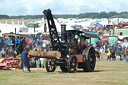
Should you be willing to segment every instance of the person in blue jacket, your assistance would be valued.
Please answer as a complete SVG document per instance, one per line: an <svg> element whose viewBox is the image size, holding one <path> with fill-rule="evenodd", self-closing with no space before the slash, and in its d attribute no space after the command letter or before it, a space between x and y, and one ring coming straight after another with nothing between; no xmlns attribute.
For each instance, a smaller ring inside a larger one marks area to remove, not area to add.
<svg viewBox="0 0 128 85"><path fill-rule="evenodd" d="M8 37L7 43L6 43L8 47L11 43L11 41Z"/></svg>
<svg viewBox="0 0 128 85"><path fill-rule="evenodd" d="M21 54L21 58L23 69L22 67L24 73L25 71L25 67L27 67L27 69L30 73L31 71L29 65L29 63L27 55L28 55L27 48L25 47L23 52Z"/></svg>

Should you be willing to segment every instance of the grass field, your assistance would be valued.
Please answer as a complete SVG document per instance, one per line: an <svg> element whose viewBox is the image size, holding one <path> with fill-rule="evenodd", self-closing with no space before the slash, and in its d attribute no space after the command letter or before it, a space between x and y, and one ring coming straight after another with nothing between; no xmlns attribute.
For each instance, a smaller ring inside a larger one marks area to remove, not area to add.
<svg viewBox="0 0 128 85"><path fill-rule="evenodd" d="M51 73L47 73L45 69L32 69L32 71L31 73L25 72L27 73L23 73L22 70L0 70L0 85L128 85L128 74L127 76L128 70L128 63L127 63L124 61L106 61L106 60L99 62L98 60L96 64L95 71L93 72L84 72L81 70L79 70L75 73L65 73L61 72L61 71L58 66L55 72Z"/></svg>

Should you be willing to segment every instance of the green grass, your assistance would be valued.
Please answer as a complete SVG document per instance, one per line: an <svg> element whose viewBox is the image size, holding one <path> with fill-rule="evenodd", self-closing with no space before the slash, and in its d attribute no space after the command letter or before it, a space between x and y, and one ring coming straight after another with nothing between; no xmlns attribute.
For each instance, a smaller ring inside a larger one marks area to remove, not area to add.
<svg viewBox="0 0 128 85"><path fill-rule="evenodd" d="M121 61L103 61L99 62L99 60L96 65L95 71L93 72L83 72L82 70L78 69L79 70L75 73L65 73L61 72L61 71L58 66L55 72L51 73L47 73L45 69L41 70L32 70L32 72L31 73L25 72L27 73L23 73L22 70L0 70L0 85L128 85L128 75L127 77L128 69L128 63L124 62L126 61L119 62Z"/></svg>

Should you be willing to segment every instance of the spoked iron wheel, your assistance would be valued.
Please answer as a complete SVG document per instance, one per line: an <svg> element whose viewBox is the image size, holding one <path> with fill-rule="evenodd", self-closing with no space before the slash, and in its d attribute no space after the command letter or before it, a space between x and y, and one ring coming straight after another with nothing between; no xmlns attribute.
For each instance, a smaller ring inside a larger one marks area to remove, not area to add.
<svg viewBox="0 0 128 85"><path fill-rule="evenodd" d="M84 49L82 54L86 56L85 65L84 63L83 70L87 72L91 72L94 71L95 66L96 62L95 49L93 47L89 47L89 48Z"/></svg>
<svg viewBox="0 0 128 85"><path fill-rule="evenodd" d="M47 72L54 72L56 68L55 61L55 59L46 59L46 68Z"/></svg>
<svg viewBox="0 0 128 85"><path fill-rule="evenodd" d="M76 72L77 68L77 58L76 57L72 55L72 57L71 55L67 61L67 68L68 72L72 73Z"/></svg>
<svg viewBox="0 0 128 85"><path fill-rule="evenodd" d="M7 52L8 57L9 56L13 56L14 55L14 51L12 47L9 47L6 52Z"/></svg>

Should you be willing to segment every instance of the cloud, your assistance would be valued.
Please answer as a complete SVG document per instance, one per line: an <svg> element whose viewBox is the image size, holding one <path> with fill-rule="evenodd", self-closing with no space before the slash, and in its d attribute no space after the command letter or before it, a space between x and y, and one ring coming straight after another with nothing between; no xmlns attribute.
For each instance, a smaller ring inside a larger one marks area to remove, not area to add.
<svg viewBox="0 0 128 85"><path fill-rule="evenodd" d="M15 15L31 15L42 14L42 12L45 8L46 9L50 8L54 14L75 14L89 12L96 12L107 11L105 12L114 11L119 12L126 11L128 10L127 3L128 5L128 1L126 0L117 0L119 1L115 0L0 0L0 12L1 10L0 14Z"/></svg>
<svg viewBox="0 0 128 85"><path fill-rule="evenodd" d="M2 0L4 1L0 1L0 8L1 12L0 13L2 14L15 15L19 15L22 14L20 15L24 14L25 11L27 11L23 4L22 4L17 0L13 1L15 0Z"/></svg>

